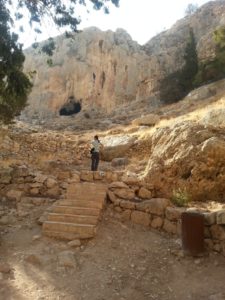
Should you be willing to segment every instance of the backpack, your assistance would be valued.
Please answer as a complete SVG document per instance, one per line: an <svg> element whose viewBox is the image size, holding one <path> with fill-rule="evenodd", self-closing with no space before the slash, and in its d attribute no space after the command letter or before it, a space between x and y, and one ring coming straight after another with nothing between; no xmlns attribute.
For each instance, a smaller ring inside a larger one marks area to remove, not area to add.
<svg viewBox="0 0 225 300"><path fill-rule="evenodd" d="M90 152L92 155L95 149L94 146L93 148L91 148Z"/></svg>

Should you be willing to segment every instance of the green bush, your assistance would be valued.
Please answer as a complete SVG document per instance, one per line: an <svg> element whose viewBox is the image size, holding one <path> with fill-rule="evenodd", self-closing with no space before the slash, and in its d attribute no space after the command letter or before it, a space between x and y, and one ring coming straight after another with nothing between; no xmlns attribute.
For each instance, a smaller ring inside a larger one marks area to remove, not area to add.
<svg viewBox="0 0 225 300"><path fill-rule="evenodd" d="M214 43L215 41L216 50L216 54L214 59L206 61L200 64L198 72L194 80L194 86L197 87L207 83L216 81L221 79L225 77L225 26L223 26L215 31L213 35Z"/></svg>
<svg viewBox="0 0 225 300"><path fill-rule="evenodd" d="M191 197L189 193L188 193L186 189L184 189L178 188L177 190L173 190L173 192L171 198L171 202L175 205L181 207L187 206L190 201L191 201Z"/></svg>
<svg viewBox="0 0 225 300"><path fill-rule="evenodd" d="M183 67L179 70L175 72L170 74L161 81L160 86L160 98L162 102L167 103L172 103L177 101L181 99L187 95L193 88L193 81L198 71L198 59L196 47L196 43L194 33L192 27L189 30L189 37L188 37L184 54L184 59L185 63Z"/></svg>

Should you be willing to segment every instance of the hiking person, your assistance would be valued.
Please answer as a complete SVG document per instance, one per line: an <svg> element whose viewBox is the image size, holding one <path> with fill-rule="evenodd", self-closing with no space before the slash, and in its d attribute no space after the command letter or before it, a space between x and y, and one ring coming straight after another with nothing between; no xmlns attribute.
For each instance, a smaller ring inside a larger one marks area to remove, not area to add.
<svg viewBox="0 0 225 300"><path fill-rule="evenodd" d="M92 146L90 153L91 151L91 170L93 171L97 171L99 163L100 156L99 152L102 145L103 146L100 141L97 135L96 136L95 134L94 139L91 144Z"/></svg>

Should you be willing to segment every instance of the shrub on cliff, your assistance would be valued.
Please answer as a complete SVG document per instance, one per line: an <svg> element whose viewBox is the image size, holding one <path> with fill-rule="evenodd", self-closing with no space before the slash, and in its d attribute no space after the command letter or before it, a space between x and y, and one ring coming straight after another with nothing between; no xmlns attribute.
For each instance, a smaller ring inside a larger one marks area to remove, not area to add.
<svg viewBox="0 0 225 300"><path fill-rule="evenodd" d="M216 50L215 54L215 58L209 61L206 61L200 64L198 73L197 74L194 81L195 86L197 87L204 84L215 81L219 80L225 77L225 26L218 29L214 32L213 37L215 42Z"/></svg>
<svg viewBox="0 0 225 300"><path fill-rule="evenodd" d="M186 8L185 11L185 15L188 16L192 15L193 14L197 11L198 7L198 5L193 3L189 3Z"/></svg>
<svg viewBox="0 0 225 300"><path fill-rule="evenodd" d="M189 36L187 42L184 54L184 64L183 68L175 72L170 74L161 81L160 86L160 99L165 103L170 103L175 102L181 99L188 94L188 93L193 87L193 81L198 71L198 59L196 47L196 43L192 27L189 31Z"/></svg>

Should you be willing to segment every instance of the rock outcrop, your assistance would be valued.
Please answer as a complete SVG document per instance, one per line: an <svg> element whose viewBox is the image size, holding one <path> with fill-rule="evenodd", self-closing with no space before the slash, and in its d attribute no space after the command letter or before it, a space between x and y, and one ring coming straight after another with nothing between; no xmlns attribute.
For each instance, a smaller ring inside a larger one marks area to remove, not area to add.
<svg viewBox="0 0 225 300"><path fill-rule="evenodd" d="M196 39L198 56L201 61L213 58L215 51L215 47L212 36L215 29L225 25L225 1L218 0L206 4L199 8L196 13L177 22L171 29L161 33L152 39L144 46L137 45L124 30L119 29L115 32L109 31L103 32L96 28L90 28L75 34L71 37L60 36L55 39L56 49L52 58L52 64L48 66L47 61L48 57L40 53L39 48L25 50L26 62L25 67L26 71L37 71L34 75L34 87L29 99L29 105L24 114L33 118L37 117L41 119L59 115L62 108L72 100L73 108L77 104L83 112L87 111L90 115L94 115L96 111L101 111L105 114L109 114L115 111L119 115L123 110L123 106L128 113L131 107L138 108L142 105L149 113L153 106L159 105L160 101L158 94L160 82L163 78L181 68L184 63L183 55L189 36L190 27L192 28Z"/></svg>
<svg viewBox="0 0 225 300"><path fill-rule="evenodd" d="M80 33L76 33L70 38L65 38L65 36L61 36L55 39L56 49L52 58L53 66L48 66L46 62L47 58L44 54L40 54L38 49L34 50L29 48L26 52L26 70L35 70L34 81L34 87L30 99L30 105L28 108L28 112L33 115L38 114L43 118L58 114L63 105L72 99L76 101L80 104L83 111L88 110L91 114L97 109L102 109L105 113L109 113L121 106L125 103L134 100L138 91L138 84L146 77L150 76L150 66L148 57L138 44L132 40L130 36L122 29L118 29L115 33L111 31L103 32L96 28L89 28Z"/></svg>
<svg viewBox="0 0 225 300"><path fill-rule="evenodd" d="M171 196L173 192L179 189L182 191L188 191L193 200L199 200L203 201L212 200L224 201L225 177L225 145L224 130L197 124L187 121L168 127L159 128L152 137L152 147L149 162L146 168L146 179L158 189L163 196Z"/></svg>

